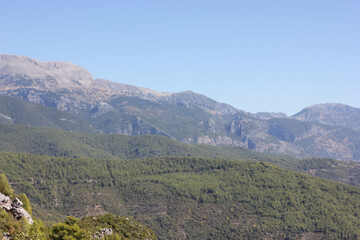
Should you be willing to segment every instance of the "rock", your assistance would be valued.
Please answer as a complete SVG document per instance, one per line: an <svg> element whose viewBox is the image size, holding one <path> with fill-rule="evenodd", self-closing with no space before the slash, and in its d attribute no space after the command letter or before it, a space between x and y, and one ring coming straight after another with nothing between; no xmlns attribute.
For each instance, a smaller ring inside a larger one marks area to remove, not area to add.
<svg viewBox="0 0 360 240"><path fill-rule="evenodd" d="M23 207L23 203L17 198L13 201L7 196L1 193L0 194L0 208L1 208L8 212L11 212L15 219L18 220L22 219L24 218L29 224L33 224L34 221L33 220L31 216Z"/></svg>
<svg viewBox="0 0 360 240"><path fill-rule="evenodd" d="M25 219L26 219L29 224L33 224L34 221L33 220L30 214L23 208L22 207L18 208L13 207L13 208L10 209L10 211L13 215L16 220L19 220L24 218Z"/></svg>
<svg viewBox="0 0 360 240"><path fill-rule="evenodd" d="M10 233L6 232L2 234L3 240L11 240Z"/></svg>
<svg viewBox="0 0 360 240"><path fill-rule="evenodd" d="M101 239L108 235L113 235L113 230L110 228L106 228L102 229L93 236L97 239Z"/></svg>
<svg viewBox="0 0 360 240"><path fill-rule="evenodd" d="M23 206L23 203L17 198L15 198L15 199L11 205L11 206L15 208L19 208Z"/></svg>
<svg viewBox="0 0 360 240"><path fill-rule="evenodd" d="M0 202L1 204L5 204L9 202L10 200L11 199L7 196L1 193L0 194Z"/></svg>

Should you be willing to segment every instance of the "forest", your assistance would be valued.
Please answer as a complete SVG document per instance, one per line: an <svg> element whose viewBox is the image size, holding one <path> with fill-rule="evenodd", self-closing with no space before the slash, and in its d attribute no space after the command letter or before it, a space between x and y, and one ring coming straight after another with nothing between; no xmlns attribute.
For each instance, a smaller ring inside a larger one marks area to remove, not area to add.
<svg viewBox="0 0 360 240"><path fill-rule="evenodd" d="M0 171L6 173L12 186L16 192L24 192L32 202L34 215L42 219L46 222L59 221L68 215L81 218L87 215L95 215L107 213L123 216L132 216L154 231L159 239L176 239L185 237L192 239L236 239L240 238L253 239L261 238L286 239L300 238L306 236L315 239L320 236L326 239L359 239L360 190L355 187L283 169L271 163L223 159L210 159L190 157L161 157L129 160L80 158L62 158L21 153L0 152Z"/></svg>

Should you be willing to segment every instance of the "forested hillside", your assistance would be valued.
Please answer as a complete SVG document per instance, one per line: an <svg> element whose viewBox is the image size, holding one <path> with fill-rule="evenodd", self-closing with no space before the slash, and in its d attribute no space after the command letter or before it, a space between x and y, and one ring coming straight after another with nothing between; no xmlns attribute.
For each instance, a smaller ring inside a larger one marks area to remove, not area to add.
<svg viewBox="0 0 360 240"><path fill-rule="evenodd" d="M54 240L79 240L106 239L110 240L135 239L153 240L157 239L152 230L144 226L130 217L125 217L115 216L109 213L108 214L89 217L86 217L80 220L74 217L69 216L62 222L58 223L50 222L44 225L43 221L37 218L33 220L32 213L32 208L30 202L25 194L16 195L11 187L5 174L0 174L0 238L6 240L45 240L49 239Z"/></svg>
<svg viewBox="0 0 360 240"><path fill-rule="evenodd" d="M131 160L76 158L60 158L27 154L4 153L0 153L0 171L6 173L15 190L26 193L34 204L34 211L36 215L48 220L59 218L65 215L73 215L77 217L111 212L116 214L133 216L155 231L160 239L252 239L261 238L280 239L297 238L318 239L323 236L330 239L358 239L360 235L360 190L357 188L282 169L272 164L261 162L246 162L238 160L213 160L197 158L171 157Z"/></svg>
<svg viewBox="0 0 360 240"><path fill-rule="evenodd" d="M245 148L234 146L225 146L191 145L182 143L163 136L153 135L136 136L116 135L98 135L74 133L48 128L38 128L26 126L6 125L0 125L0 151L5 151L30 153L60 157L67 157L76 158L80 157L97 158L110 158L131 159L155 157L169 156L188 157L199 157L217 159L239 159L249 161L257 161L270 162L287 169L304 173L332 180L346 183L351 185L360 186L360 163L356 162L347 162L330 159L311 158L307 159L298 159L288 156L268 156Z"/></svg>

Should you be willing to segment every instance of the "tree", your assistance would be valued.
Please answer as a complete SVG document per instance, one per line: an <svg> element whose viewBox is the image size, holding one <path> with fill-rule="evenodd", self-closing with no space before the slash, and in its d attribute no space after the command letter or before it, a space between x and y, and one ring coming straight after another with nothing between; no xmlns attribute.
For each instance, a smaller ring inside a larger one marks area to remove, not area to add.
<svg viewBox="0 0 360 240"><path fill-rule="evenodd" d="M8 180L5 174L1 173L3 174L0 174L0 193L2 193L10 197L11 198L13 198L13 190L9 184Z"/></svg>
<svg viewBox="0 0 360 240"><path fill-rule="evenodd" d="M23 194L20 194L18 198L19 198L19 200L23 203L23 207L31 216L32 212L32 209L30 203L30 202L27 197L25 193L21 193Z"/></svg>
<svg viewBox="0 0 360 240"><path fill-rule="evenodd" d="M80 228L77 223L79 221L74 217L67 217L67 219L62 223L58 223L52 226L52 233L49 237L53 240L81 240L86 239L86 232L85 230Z"/></svg>
<svg viewBox="0 0 360 240"><path fill-rule="evenodd" d="M35 220L33 224L30 227L28 235L29 235L30 239L43 240L45 240L46 239L45 234L45 227L42 221L40 220Z"/></svg>

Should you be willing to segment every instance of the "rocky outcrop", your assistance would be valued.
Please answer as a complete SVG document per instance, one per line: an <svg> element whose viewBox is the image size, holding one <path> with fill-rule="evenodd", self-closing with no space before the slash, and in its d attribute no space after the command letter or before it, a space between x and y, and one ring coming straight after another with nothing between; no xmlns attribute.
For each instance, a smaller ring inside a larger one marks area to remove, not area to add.
<svg viewBox="0 0 360 240"><path fill-rule="evenodd" d="M23 207L23 203L17 198L14 199L16 200L12 200L7 196L1 193L0 194L0 208L8 212L11 212L14 217L16 220L25 219L29 224L33 224L34 221L33 220L31 216Z"/></svg>
<svg viewBox="0 0 360 240"><path fill-rule="evenodd" d="M10 233L6 232L2 234L2 235L3 238L1 239L6 240L11 240L11 238Z"/></svg>
<svg viewBox="0 0 360 240"><path fill-rule="evenodd" d="M102 239L106 237L107 236L113 235L113 230L110 228L105 228L103 229L102 229L94 235L94 238L97 239Z"/></svg>

